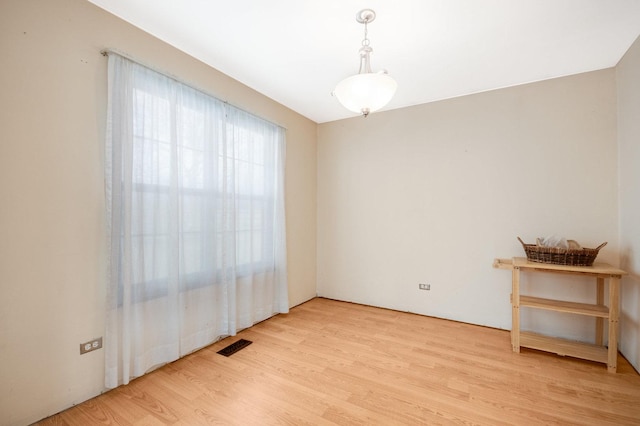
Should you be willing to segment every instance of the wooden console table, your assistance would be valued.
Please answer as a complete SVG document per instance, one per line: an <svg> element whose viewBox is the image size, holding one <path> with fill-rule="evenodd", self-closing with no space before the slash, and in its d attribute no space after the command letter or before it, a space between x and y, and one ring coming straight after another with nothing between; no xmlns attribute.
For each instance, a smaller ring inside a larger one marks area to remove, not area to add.
<svg viewBox="0 0 640 426"><path fill-rule="evenodd" d="M606 363L609 372L615 373L617 369L617 348L619 309L619 297L620 279L626 272L605 263L594 263L591 267L548 264L544 263L531 262L521 257L515 257L511 259L495 259L493 264L495 268L512 270L512 292L511 296L512 312L512 318L511 341L514 352L520 352L520 347L525 347L598 362ZM588 276L596 278L596 304L590 304L546 299L520 294L520 271L543 272ZM596 344L577 342L559 338L545 336L537 333L520 331L520 307L527 307L596 317ZM609 279L609 307L604 305L604 280ZM604 320L608 319L608 348L603 346Z"/></svg>

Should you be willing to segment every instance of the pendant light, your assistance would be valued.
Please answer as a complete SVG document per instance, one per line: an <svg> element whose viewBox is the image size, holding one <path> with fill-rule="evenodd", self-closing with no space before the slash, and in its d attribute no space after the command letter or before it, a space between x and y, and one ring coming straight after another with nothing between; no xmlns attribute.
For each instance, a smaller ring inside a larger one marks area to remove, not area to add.
<svg viewBox="0 0 640 426"><path fill-rule="evenodd" d="M375 20L376 14L372 9L364 9L356 14L356 21L364 25L364 38L359 52L360 58L360 68L358 73L339 82L335 88L333 94L344 107L351 111L359 113L366 117L371 113L385 106L392 98L397 88L397 83L385 70L375 73L371 71L370 56L373 50L370 45L367 25Z"/></svg>

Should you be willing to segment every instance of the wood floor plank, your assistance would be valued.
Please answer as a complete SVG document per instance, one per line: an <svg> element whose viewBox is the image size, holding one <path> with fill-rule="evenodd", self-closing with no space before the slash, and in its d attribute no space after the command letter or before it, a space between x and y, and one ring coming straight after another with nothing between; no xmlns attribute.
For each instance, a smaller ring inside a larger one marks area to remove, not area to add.
<svg viewBox="0 0 640 426"><path fill-rule="evenodd" d="M519 353L512 352L509 332L407 313L326 299L317 298L292 309L289 314L276 316L239 333L236 337L225 339L118 388L38 423L42 425L112 425L135 426L170 425L359 425L475 424L484 425L518 424L535 425L640 425L640 376L623 357L618 356L618 374L610 374L602 364L526 349ZM253 344L227 358L216 352L240 338L251 340Z"/></svg>

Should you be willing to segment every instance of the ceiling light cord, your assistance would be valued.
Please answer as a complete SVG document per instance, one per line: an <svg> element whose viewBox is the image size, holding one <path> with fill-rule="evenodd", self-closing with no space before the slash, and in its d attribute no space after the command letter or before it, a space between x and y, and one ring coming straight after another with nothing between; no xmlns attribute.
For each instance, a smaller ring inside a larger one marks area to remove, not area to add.
<svg viewBox="0 0 640 426"><path fill-rule="evenodd" d="M366 18L364 21L364 38L362 41L362 45L365 46L369 46L370 42L370 41L368 38L368 26L369 18Z"/></svg>
<svg viewBox="0 0 640 426"><path fill-rule="evenodd" d="M361 43L362 47L359 49L360 59L360 66L358 74L371 73L372 71L370 63L370 54L374 51L370 46L370 41L368 38L368 27L367 25L371 17L368 16L364 18L364 37Z"/></svg>

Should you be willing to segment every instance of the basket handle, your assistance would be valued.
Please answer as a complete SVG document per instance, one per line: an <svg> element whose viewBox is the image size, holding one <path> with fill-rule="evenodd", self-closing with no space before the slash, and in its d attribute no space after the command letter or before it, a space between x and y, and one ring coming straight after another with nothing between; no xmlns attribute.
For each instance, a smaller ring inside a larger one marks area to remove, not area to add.
<svg viewBox="0 0 640 426"><path fill-rule="evenodd" d="M526 244L522 241L522 240L518 235L517 239L519 240L523 247L525 247Z"/></svg>
<svg viewBox="0 0 640 426"><path fill-rule="evenodd" d="M607 242L605 242L603 243L596 248L595 250L599 251L600 249L606 245L607 245Z"/></svg>

